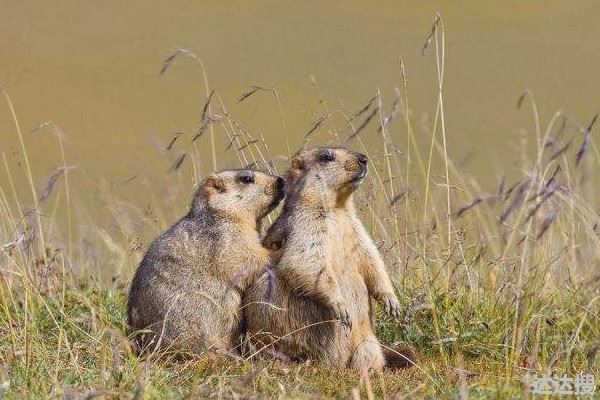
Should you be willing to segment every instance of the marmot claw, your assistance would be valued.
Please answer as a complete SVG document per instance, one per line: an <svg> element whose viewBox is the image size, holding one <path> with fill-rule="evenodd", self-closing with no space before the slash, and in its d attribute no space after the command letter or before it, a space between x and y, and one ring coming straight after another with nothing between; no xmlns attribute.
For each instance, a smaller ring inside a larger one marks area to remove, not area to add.
<svg viewBox="0 0 600 400"><path fill-rule="evenodd" d="M400 306L394 294L389 294L381 296L381 302L385 313L396 319L400 317Z"/></svg>
<svg viewBox="0 0 600 400"><path fill-rule="evenodd" d="M350 318L350 316L346 307L342 304L339 303L334 306L334 313L335 319L339 319L343 326L349 329L353 328L352 327L352 322Z"/></svg>

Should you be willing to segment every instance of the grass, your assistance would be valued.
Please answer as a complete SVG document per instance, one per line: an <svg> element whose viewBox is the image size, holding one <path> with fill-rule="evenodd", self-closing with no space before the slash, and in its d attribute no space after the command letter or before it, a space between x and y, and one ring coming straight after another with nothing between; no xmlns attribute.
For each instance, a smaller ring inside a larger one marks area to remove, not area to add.
<svg viewBox="0 0 600 400"><path fill-rule="evenodd" d="M319 115L305 135L284 134L289 154L275 156L262 136L249 133L225 107L226 102L209 85L202 61L194 53L179 48L167 59L160 72L167 73L182 56L199 64L208 97L196 132L175 135L166 152L172 162L165 198L155 186L148 189L149 201L136 204L119 199L108 188L101 193L112 223L86 217L87 213L77 209L78 189L68 182L70 172L61 130L51 123L39 127L40 131L48 130L57 137L59 166L43 186L32 172L26 139L8 93L2 89L15 125L16 135L24 165L15 167L2 155L3 174L0 189L0 294L0 392L8 398L147 398L186 397L199 398L532 398L527 379L532 374L576 375L590 372L600 382L600 301L598 189L593 185L600 156L591 138L593 123L582 127L558 111L548 122L541 122L533 94L527 91L518 102L522 112L532 113L534 144L523 145L522 177L510 182L504 180L486 190L454 161L447 151L453 135L445 126L443 90L445 52L442 21L438 15L424 49L437 67L438 94L433 126L416 127L409 107L409 82L402 63L399 83L388 105L381 93L356 110L333 110L321 101ZM405 315L396 322L377 311L377 333L384 343L401 342L414 346L418 355L413 368L395 373L383 371L364 380L354 373L310 364L285 365L275 361L223 360L207 354L181 363L159 354L142 360L132 353L126 329L124 310L128 282L149 241L174 220L168 210L186 211L185 192L209 170L231 166L226 157L233 156L237 163L282 172L294 147L318 142L347 145L370 155L371 174L357 196L360 212L390 268ZM276 89L253 86L237 100L250 108L253 96L271 96L285 132L289 132L281 99ZM29 195L18 191L20 186L29 187ZM201 162L208 153L208 168Z"/></svg>

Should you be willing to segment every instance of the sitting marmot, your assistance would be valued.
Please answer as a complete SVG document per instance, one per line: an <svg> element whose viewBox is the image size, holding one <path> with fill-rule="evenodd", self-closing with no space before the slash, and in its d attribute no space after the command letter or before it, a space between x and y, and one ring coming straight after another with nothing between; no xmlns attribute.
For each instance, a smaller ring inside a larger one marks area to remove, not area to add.
<svg viewBox="0 0 600 400"><path fill-rule="evenodd" d="M260 220L276 207L284 196L284 182L282 178L251 170L230 170L211 175L201 184L194 197L190 212L154 241L143 259L132 281L128 303L128 325L139 332L136 339L141 351L158 347L172 349L178 352L198 353L208 349L224 352L237 348L242 328L242 313L241 309L242 293L256 277L260 275L271 262L270 252L261 245L259 233Z"/></svg>
<svg viewBox="0 0 600 400"><path fill-rule="evenodd" d="M367 156L341 148L317 148L304 151L294 158L288 176L288 192L282 214L269 230L263 242L267 247L278 250L274 283L268 274L263 274L246 292L244 298L248 335L257 352L272 347L277 351L292 359L313 359L339 367L349 367L362 372L381 369L386 363L381 346L374 333L371 297L381 302L385 311L395 317L399 314L399 305L382 258L354 210L353 194L367 171ZM407 363L396 361L396 365Z"/></svg>

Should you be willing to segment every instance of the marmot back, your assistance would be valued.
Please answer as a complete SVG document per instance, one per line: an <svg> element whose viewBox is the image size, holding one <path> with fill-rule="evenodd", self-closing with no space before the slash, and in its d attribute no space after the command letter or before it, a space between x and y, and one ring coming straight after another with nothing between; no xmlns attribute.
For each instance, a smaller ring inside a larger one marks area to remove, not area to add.
<svg viewBox="0 0 600 400"><path fill-rule="evenodd" d="M136 272L131 285L128 302L128 325L139 332L136 338L141 352L155 348L172 349L178 352L187 351L196 353L209 349L228 351L236 348L242 327L241 306L241 295L248 286L271 262L269 252L261 245L258 230L262 218L275 208L282 198L284 185L281 178L256 171L246 170L228 170L209 176L200 186L195 195L189 213L156 239L151 245Z"/></svg>

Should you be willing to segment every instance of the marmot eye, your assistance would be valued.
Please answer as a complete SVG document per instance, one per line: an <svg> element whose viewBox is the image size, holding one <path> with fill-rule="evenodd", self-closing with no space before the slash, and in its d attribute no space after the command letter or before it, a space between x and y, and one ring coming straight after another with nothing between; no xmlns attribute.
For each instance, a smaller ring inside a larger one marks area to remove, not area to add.
<svg viewBox="0 0 600 400"><path fill-rule="evenodd" d="M334 155L330 151L322 153L319 157L319 162L325 163L334 161L335 159Z"/></svg>
<svg viewBox="0 0 600 400"><path fill-rule="evenodd" d="M242 183L249 184L254 183L255 180L253 175L243 175L239 178Z"/></svg>

